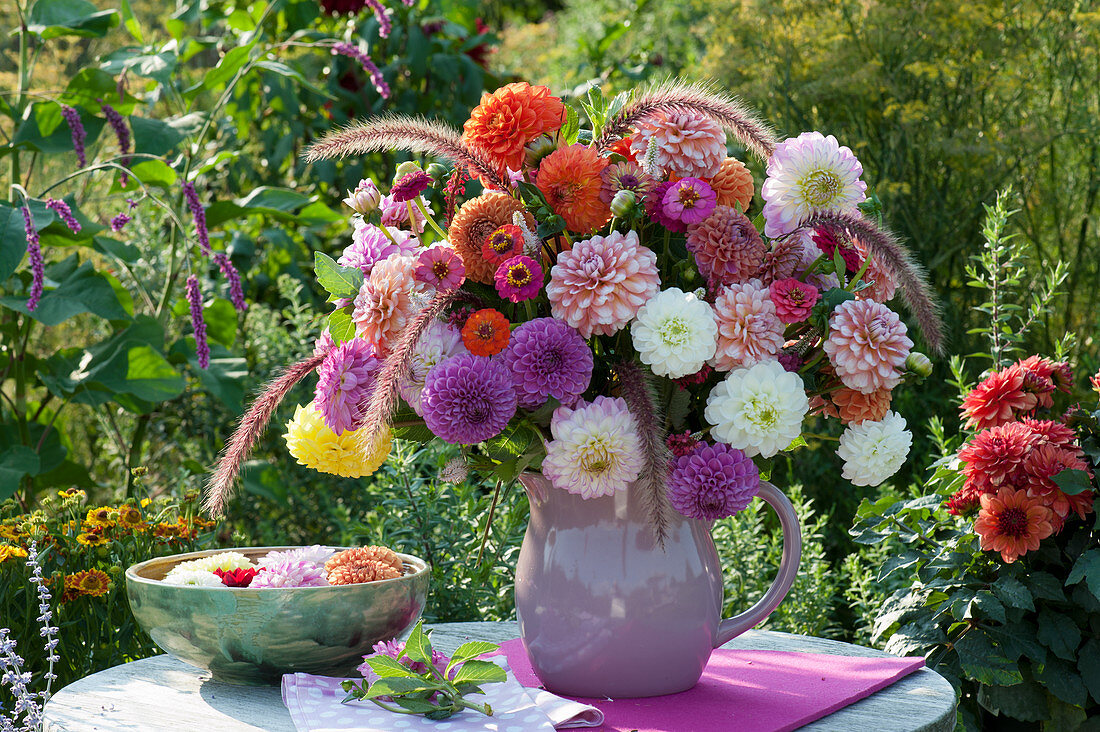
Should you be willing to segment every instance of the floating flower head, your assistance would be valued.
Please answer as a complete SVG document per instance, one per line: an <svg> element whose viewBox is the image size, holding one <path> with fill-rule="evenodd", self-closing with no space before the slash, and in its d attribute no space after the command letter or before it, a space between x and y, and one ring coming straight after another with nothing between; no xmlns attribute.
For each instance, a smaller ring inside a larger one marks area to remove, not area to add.
<svg viewBox="0 0 1100 732"><path fill-rule="evenodd" d="M380 206L381 194L373 181L369 179L362 179L353 191L348 191L348 196L342 201L355 212L364 216L370 214Z"/></svg>
<svg viewBox="0 0 1100 732"><path fill-rule="evenodd" d="M556 409L551 421L552 440L547 447L547 454L542 465L542 472L556 488L580 495L585 499L611 495L625 488L637 478L644 464L641 442L634 419L623 399L598 396L592 403L579 402L576 408L563 406Z"/></svg>
<svg viewBox="0 0 1100 732"><path fill-rule="evenodd" d="M998 551L1005 563L1012 563L1028 552L1038 549L1040 541L1053 534L1052 513L1042 502L1040 498L1028 496L1027 491L1003 487L995 493L982 494L980 498L981 508L973 528L981 538L982 551Z"/></svg>
<svg viewBox="0 0 1100 732"><path fill-rule="evenodd" d="M401 333L416 310L412 295L417 285L413 274L417 260L410 256L392 255L373 267L370 274L364 281L354 300L352 319L355 325L357 335L372 344L379 355L389 353L391 339Z"/></svg>
<svg viewBox="0 0 1100 732"><path fill-rule="evenodd" d="M758 275L763 266L767 248L759 234L748 218L732 208L719 205L705 220L688 227L686 246L693 255L700 272L712 286L728 285L746 281Z"/></svg>
<svg viewBox="0 0 1100 732"><path fill-rule="evenodd" d="M505 224L495 230L486 238L481 250L483 258L490 264L498 268L505 261L513 257L524 253L526 246L524 232L520 227L514 224Z"/></svg>
<svg viewBox="0 0 1100 732"><path fill-rule="evenodd" d="M519 255L506 260L499 265L495 277L496 290L501 297L515 303L531 299L537 295L543 285L543 271L540 265L533 259L524 255Z"/></svg>
<svg viewBox="0 0 1100 732"><path fill-rule="evenodd" d="M525 82L507 84L491 93L484 93L479 105L471 111L470 118L464 123L462 141L476 152L481 154L502 173L508 168L519 170L524 166L524 146L540 135L558 130L565 121L565 104L544 86L533 86Z"/></svg>
<svg viewBox="0 0 1100 732"><path fill-rule="evenodd" d="M388 429L374 440L364 441L357 431L347 431L338 435L328 428L314 404L297 406L293 417L288 424L285 438L289 452L300 464L322 472L345 477L358 478L372 474L385 462L392 445L392 435ZM362 449L362 442L369 442L366 450Z"/></svg>
<svg viewBox="0 0 1100 732"><path fill-rule="evenodd" d="M700 370L706 361L714 356L717 342L717 326L711 306L696 297L694 293L685 293L676 287L655 294L639 311L631 328L632 342L642 362L650 366L655 374L672 378L687 376Z"/></svg>
<svg viewBox="0 0 1100 732"><path fill-rule="evenodd" d="M169 574L176 571L197 570L212 573L218 570L224 571L253 568L255 566L253 562L240 552L231 552L223 552L179 563L173 569Z"/></svg>
<svg viewBox="0 0 1100 732"><path fill-rule="evenodd" d="M255 568L250 567L241 569L229 570L215 569L214 574L219 577L224 585L228 587L249 587L259 571Z"/></svg>
<svg viewBox="0 0 1100 732"><path fill-rule="evenodd" d="M483 309L473 313L467 319L461 330L462 341L468 351L476 356L489 357L501 352L508 345L510 337L510 323L501 313L493 309Z"/></svg>
<svg viewBox="0 0 1100 732"><path fill-rule="evenodd" d="M507 368L499 362L470 354L462 354L446 359L434 367L427 375L421 395L421 413L428 428L438 437L452 444L475 444L489 439L500 433L515 414L517 407L517 396L512 377Z"/></svg>
<svg viewBox="0 0 1100 732"><path fill-rule="evenodd" d="M513 216L517 213L521 214L528 227L534 229L535 222L520 201L502 192L490 191L466 202L459 208L449 227L448 238L463 261L467 277L483 284L492 284L497 265L487 260L482 253L482 247L488 237L502 226L513 224Z"/></svg>
<svg viewBox="0 0 1100 732"><path fill-rule="evenodd" d="M536 184L545 197L552 210L564 219L569 230L584 233L597 229L605 224L611 217L609 204L601 198L602 182L601 174L608 164L608 159L599 156L594 149L580 143L557 149L543 160L539 169Z"/></svg>
<svg viewBox="0 0 1100 732"><path fill-rule="evenodd" d="M227 588L220 577L211 571L192 569L180 569L177 567L170 572L162 581L168 584L209 587L216 588Z"/></svg>
<svg viewBox="0 0 1100 732"><path fill-rule="evenodd" d="M589 385L594 363L591 349L576 330L563 321L553 318L538 318L522 324L513 333L508 347L502 354L503 362L511 374L519 399L519 406L529 410L539 407L550 397L557 399L562 405L572 406Z"/></svg>
<svg viewBox="0 0 1100 732"><path fill-rule="evenodd" d="M908 338L906 327L897 314L884 305L870 300L850 300L842 303L833 311L829 323L829 333L823 348L844 386L866 393L885 388L891 389L901 382L902 369L914 343Z"/></svg>
<svg viewBox="0 0 1100 732"><path fill-rule="evenodd" d="M454 355L467 352L459 330L450 324L435 320L429 325L416 344L410 358L409 369L399 383L399 389L402 397L417 414L421 414L420 397L427 374L436 364Z"/></svg>
<svg viewBox="0 0 1100 732"><path fill-rule="evenodd" d="M410 256L415 256L420 250L420 242L413 234L393 227L387 227L386 232L358 217L354 217L354 226L352 244L345 248L337 261L342 266L359 268L365 275L369 275L374 266L395 254Z"/></svg>
<svg viewBox="0 0 1100 732"><path fill-rule="evenodd" d="M312 561L289 559L280 559L263 564L263 568L251 582L250 587L255 589L270 588L301 587L320 587L329 585L324 567Z"/></svg>
<svg viewBox="0 0 1100 732"><path fill-rule="evenodd" d="M259 566L266 567L279 562L293 562L300 561L315 564L323 564L335 554L336 550L330 547L319 545L310 546L270 552L258 561Z"/></svg>
<svg viewBox="0 0 1100 732"><path fill-rule="evenodd" d="M465 281L465 268L461 259L452 247L445 242L435 244L428 248L420 251L417 257L413 273L414 279L419 283L440 291L448 291L456 289Z"/></svg>
<svg viewBox="0 0 1100 732"><path fill-rule="evenodd" d="M800 322L807 318L820 297L819 291L811 284L790 277L778 281L772 282L769 289L771 299L775 304L777 317L784 323L788 324Z"/></svg>
<svg viewBox="0 0 1100 732"><path fill-rule="evenodd" d="M678 175L708 178L717 174L726 156L726 137L721 127L709 118L696 111L662 112L649 116L638 124L636 134L632 136L631 149L636 155L645 155L652 146L655 151L653 165L660 170Z"/></svg>
<svg viewBox="0 0 1100 732"><path fill-rule="evenodd" d="M712 437L741 450L751 457L757 455L770 457L789 446L801 432L801 423L809 408L809 404L801 378L795 373L788 372L776 361L763 361L750 367L734 370L712 390L707 399L704 417L713 426Z"/></svg>
<svg viewBox="0 0 1100 732"><path fill-rule="evenodd" d="M551 272L547 292L553 316L566 322L587 339L594 334L611 335L623 328L633 319L642 305L656 295L659 287L656 253L640 245L635 231L625 233L613 232L606 236L596 236L576 243L570 250L561 251Z"/></svg>
<svg viewBox="0 0 1100 732"><path fill-rule="evenodd" d="M758 467L742 451L721 443L714 444L700 443L694 450L674 459L667 485L668 496L674 508L683 515L703 521L712 521L731 516L743 510L757 493L760 481Z"/></svg>
<svg viewBox="0 0 1100 732"><path fill-rule="evenodd" d="M856 211L857 205L865 199L866 184L859 179L864 169L849 148L840 145L833 136L824 136L818 132L804 132L796 138L790 138L778 144L767 164L765 181L761 189L764 206L763 213L767 222L764 233L772 238L792 232L804 221L814 214L826 211L848 213Z"/></svg>
<svg viewBox="0 0 1100 732"><path fill-rule="evenodd" d="M776 307L769 295L769 290L760 286L759 280L752 280L746 283L723 287L714 303L714 311L717 324L717 346L715 354L709 363L721 371L727 371L775 357L784 344L784 325L777 316Z"/></svg>
<svg viewBox="0 0 1100 732"><path fill-rule="evenodd" d="M352 338L330 352L318 368L318 379L316 387L314 404L321 413L326 425L338 435L357 427L362 418L361 405L368 398L382 364L371 344L359 338Z"/></svg>
<svg viewBox="0 0 1100 732"><path fill-rule="evenodd" d="M849 424L841 437L837 454L844 462L842 476L855 485L876 486L895 473L904 462L912 443L912 435L907 429L905 420L894 412L888 412L881 421L866 420L862 422Z"/></svg>
<svg viewBox="0 0 1100 732"><path fill-rule="evenodd" d="M712 188L703 180L691 177L687 177L674 182L667 190L662 199L662 210L666 217L678 220L684 224L690 225L700 223L713 212L716 204L716 197Z"/></svg>

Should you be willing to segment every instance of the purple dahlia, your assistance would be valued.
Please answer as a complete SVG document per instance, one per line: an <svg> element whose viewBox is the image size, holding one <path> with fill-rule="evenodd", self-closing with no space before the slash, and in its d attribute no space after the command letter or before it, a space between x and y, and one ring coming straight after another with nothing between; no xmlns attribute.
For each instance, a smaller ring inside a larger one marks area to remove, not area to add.
<svg viewBox="0 0 1100 732"><path fill-rule="evenodd" d="M674 459L667 485L668 496L673 506L683 515L703 521L710 521L731 516L744 509L756 494L759 487L759 472L754 462L741 451L723 443L702 443L692 452Z"/></svg>
<svg viewBox="0 0 1100 732"><path fill-rule="evenodd" d="M582 336L564 321L548 317L534 319L521 325L513 332L508 346L502 355L503 363L511 373L521 408L531 409L539 407L551 396L566 406L572 406L588 387L593 368L593 355Z"/></svg>
<svg viewBox="0 0 1100 732"><path fill-rule="evenodd" d="M470 354L461 354L442 361L428 372L421 396L421 409L426 425L435 435L452 444L475 444L491 438L500 433L514 415L517 407L517 395L509 371L502 363Z"/></svg>
<svg viewBox="0 0 1100 732"><path fill-rule="evenodd" d="M327 426L338 435L356 428L361 418L360 404L367 397L382 363L371 344L362 339L354 338L343 343L328 354L318 369L318 380L315 392L315 402Z"/></svg>

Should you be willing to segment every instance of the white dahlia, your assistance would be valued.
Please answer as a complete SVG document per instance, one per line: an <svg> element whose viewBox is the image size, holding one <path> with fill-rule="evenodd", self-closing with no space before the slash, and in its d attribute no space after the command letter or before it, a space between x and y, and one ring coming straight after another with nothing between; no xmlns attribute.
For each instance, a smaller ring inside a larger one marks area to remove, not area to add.
<svg viewBox="0 0 1100 732"><path fill-rule="evenodd" d="M890 410L881 421L866 420L857 424L850 424L840 438L840 444L836 454L844 461L842 476L855 485L876 486L895 473L905 461L912 443L912 434L906 429L906 421L899 415Z"/></svg>
<svg viewBox="0 0 1100 732"><path fill-rule="evenodd" d="M693 293L686 293L677 288L671 288L660 292L643 305L631 327L632 342L641 360L652 368L656 375L677 378L697 373L716 352L718 330L713 309Z"/></svg>
<svg viewBox="0 0 1100 732"><path fill-rule="evenodd" d="M219 576L210 571L195 569L182 569L178 566L167 574L163 580L166 584L197 586L214 587L226 587Z"/></svg>
<svg viewBox="0 0 1100 732"><path fill-rule="evenodd" d="M560 407L555 411L551 421L552 440L547 447L547 454L542 464L542 471L555 487L588 498L611 495L625 488L637 478L643 466L642 447L636 424L623 399L598 396L591 404L581 400L576 408Z"/></svg>
<svg viewBox="0 0 1100 732"><path fill-rule="evenodd" d="M172 572L187 570L197 570L212 573L217 569L228 571L239 569L252 568L256 566L253 562L241 553L229 551L179 563L173 568Z"/></svg>
<svg viewBox="0 0 1100 732"><path fill-rule="evenodd" d="M437 320L432 322L421 336L413 350L408 370L399 382L401 396L417 414L421 415L420 397L428 372L438 363L452 356L468 352L462 341L461 333L452 325Z"/></svg>
<svg viewBox="0 0 1100 732"><path fill-rule="evenodd" d="M784 449L800 435L802 421L808 410L809 404L801 378L795 373L786 371L778 361L764 361L747 368L741 368L730 372L725 379L713 389L708 397L704 417L713 427L711 434L718 440L741 450L749 456L761 455L769 458Z"/></svg>

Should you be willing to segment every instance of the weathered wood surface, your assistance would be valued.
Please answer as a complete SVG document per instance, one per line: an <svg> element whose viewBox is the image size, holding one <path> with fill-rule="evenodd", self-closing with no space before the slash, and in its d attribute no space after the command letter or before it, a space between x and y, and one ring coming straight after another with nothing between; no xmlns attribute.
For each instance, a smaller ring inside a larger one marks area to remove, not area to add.
<svg viewBox="0 0 1100 732"><path fill-rule="evenodd" d="M241 687L211 681L209 673L162 655L105 670L76 682L57 693L46 706L45 732L82 732L128 730L241 732L248 730L295 732L277 687ZM801 729L810 732L851 732L859 729L880 732L952 732L955 724L955 697L949 683L929 669L923 669L870 696ZM886 655L879 651L830 640L765 631L750 631L728 643L725 648L764 649L858 656ZM501 642L518 636L515 622L444 623L434 626L433 645L448 654L462 643L472 639Z"/></svg>

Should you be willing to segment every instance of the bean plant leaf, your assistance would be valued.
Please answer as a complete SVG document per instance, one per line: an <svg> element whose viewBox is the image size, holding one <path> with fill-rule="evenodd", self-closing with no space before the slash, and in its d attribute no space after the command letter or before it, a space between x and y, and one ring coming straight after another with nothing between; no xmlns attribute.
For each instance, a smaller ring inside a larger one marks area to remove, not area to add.
<svg viewBox="0 0 1100 732"><path fill-rule="evenodd" d="M1100 701L1100 640L1093 638L1087 641L1082 648L1078 663L1078 667L1082 679L1094 701Z"/></svg>
<svg viewBox="0 0 1100 732"><path fill-rule="evenodd" d="M78 265L79 257L74 254L64 260L53 264L46 268L47 279L57 283L55 287L46 290L34 311L28 311L25 297L0 297L0 303L12 309L29 315L44 325L54 326L80 313L91 313L109 320L129 320L130 316L119 299L109 280L95 270L90 261Z"/></svg>
<svg viewBox="0 0 1100 732"><path fill-rule="evenodd" d="M1087 691L1084 683L1074 667L1065 661L1057 658L1049 658L1047 662L1036 674L1036 679L1041 683L1055 696L1068 704L1082 706L1087 698Z"/></svg>
<svg viewBox="0 0 1100 732"><path fill-rule="evenodd" d="M357 267L346 267L340 265L328 255L319 251L314 252L314 264L316 277L319 284L334 297L343 298L353 298L357 295L364 280L363 272Z"/></svg>
<svg viewBox="0 0 1100 732"><path fill-rule="evenodd" d="M20 445L15 445L0 454L0 501L7 499L18 489L21 479L27 475L33 476L38 474L41 466L39 456L31 447Z"/></svg>
<svg viewBox="0 0 1100 732"><path fill-rule="evenodd" d="M36 0L31 8L27 18L27 30L46 40L63 36L102 37L112 28L119 24L118 14L114 9L100 11L96 6L87 0Z"/></svg>

